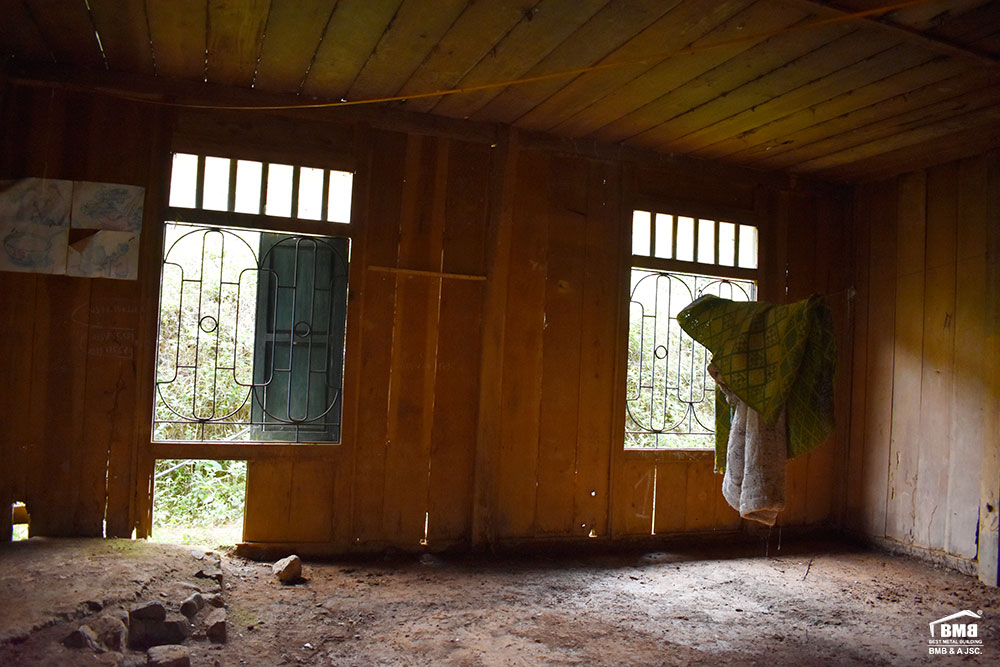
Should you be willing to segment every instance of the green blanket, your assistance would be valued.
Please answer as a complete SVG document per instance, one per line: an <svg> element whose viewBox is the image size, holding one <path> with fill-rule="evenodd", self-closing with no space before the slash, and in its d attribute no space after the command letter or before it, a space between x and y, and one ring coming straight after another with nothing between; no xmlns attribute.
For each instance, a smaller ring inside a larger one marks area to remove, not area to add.
<svg viewBox="0 0 1000 667"><path fill-rule="evenodd" d="M679 313L677 319L683 330L709 350L721 378L735 395L761 414L766 424L773 424L784 406L787 410L788 458L805 453L825 440L834 428L833 390L837 359L831 313L824 297L815 295L806 300L786 305L775 305L758 302L736 302L707 295L696 300ZM731 413L722 391L716 391L716 470L724 471Z"/></svg>

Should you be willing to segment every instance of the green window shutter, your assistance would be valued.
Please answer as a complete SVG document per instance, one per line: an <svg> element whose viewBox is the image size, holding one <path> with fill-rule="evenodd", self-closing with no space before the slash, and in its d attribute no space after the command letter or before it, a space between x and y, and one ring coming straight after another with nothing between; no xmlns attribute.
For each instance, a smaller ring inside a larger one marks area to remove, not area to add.
<svg viewBox="0 0 1000 667"><path fill-rule="evenodd" d="M253 419L253 439L267 441L312 442L340 442L344 347L346 318L349 240L345 238L291 236L284 234L261 233L254 358Z"/></svg>

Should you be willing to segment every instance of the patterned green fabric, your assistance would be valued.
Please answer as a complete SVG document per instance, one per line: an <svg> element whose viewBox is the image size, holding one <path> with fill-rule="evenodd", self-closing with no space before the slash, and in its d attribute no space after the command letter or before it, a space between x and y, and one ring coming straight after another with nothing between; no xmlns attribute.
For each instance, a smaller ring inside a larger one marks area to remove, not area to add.
<svg viewBox="0 0 1000 667"><path fill-rule="evenodd" d="M709 350L721 378L734 394L759 413L767 424L773 424L784 406L787 410L789 458L805 453L825 440L834 428L833 389L837 359L831 312L825 298L815 295L806 300L786 305L775 305L759 302L736 302L707 295L696 300L679 313L677 319L683 330ZM716 468L723 471L730 424L730 408L721 392L716 393Z"/></svg>

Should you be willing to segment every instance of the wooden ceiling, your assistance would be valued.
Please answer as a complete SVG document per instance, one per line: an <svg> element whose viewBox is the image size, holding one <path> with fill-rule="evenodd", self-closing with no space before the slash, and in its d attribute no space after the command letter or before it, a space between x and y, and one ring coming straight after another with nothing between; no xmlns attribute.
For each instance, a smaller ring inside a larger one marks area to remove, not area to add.
<svg viewBox="0 0 1000 667"><path fill-rule="evenodd" d="M0 0L0 53L8 53L12 69L53 62L70 68L125 72L162 80L185 80L297 95L301 100L365 100L479 86L560 73L551 78L382 104L424 113L509 125L564 137L702 157L761 170L798 173L833 180L858 180L1000 144L1000 0L926 0L879 15L844 17L851 13L895 3L889 0L351 0Z"/></svg>

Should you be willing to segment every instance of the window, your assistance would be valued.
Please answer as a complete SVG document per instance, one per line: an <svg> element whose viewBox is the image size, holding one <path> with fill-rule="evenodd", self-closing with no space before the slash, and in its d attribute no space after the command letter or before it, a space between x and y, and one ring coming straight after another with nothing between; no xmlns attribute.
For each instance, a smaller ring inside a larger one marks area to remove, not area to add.
<svg viewBox="0 0 1000 667"><path fill-rule="evenodd" d="M158 326L153 440L161 441L291 442L336 443L340 441L350 242L346 232L350 217L352 174L342 171L176 153L171 176L169 220L165 223Z"/></svg>
<svg viewBox="0 0 1000 667"><path fill-rule="evenodd" d="M634 210L632 224L632 265L629 295L628 350L624 447L640 449L705 449L714 447L715 386L706 369L711 357L706 349L682 332L676 320L677 314L695 299L708 293L742 302L756 299L757 231L755 226L646 210Z"/></svg>

